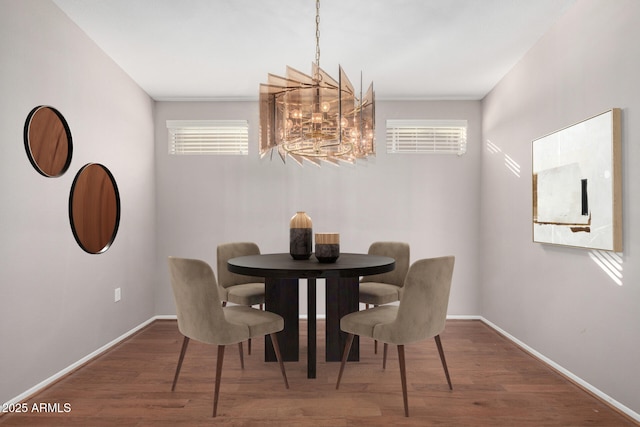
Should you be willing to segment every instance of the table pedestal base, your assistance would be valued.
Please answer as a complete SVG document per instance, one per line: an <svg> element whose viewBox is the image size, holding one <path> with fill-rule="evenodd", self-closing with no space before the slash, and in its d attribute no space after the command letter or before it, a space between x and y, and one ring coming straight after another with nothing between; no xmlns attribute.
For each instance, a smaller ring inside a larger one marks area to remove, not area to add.
<svg viewBox="0 0 640 427"><path fill-rule="evenodd" d="M298 323L299 311L299 286L297 278L291 278L284 279L267 277L265 280L265 310L278 314L284 318L284 330L277 333L278 343L283 361L299 361L299 327ZM270 336L265 336L265 361L277 361L274 351Z"/></svg>
<svg viewBox="0 0 640 427"><path fill-rule="evenodd" d="M265 282L265 309L278 314L284 318L285 329L277 334L282 357L284 361L299 361L299 326L298 322L299 314L299 287L297 278L288 279L266 277ZM342 316L358 310L359 298L359 289L358 276L349 278L326 278L326 361L341 361L347 334L340 331L340 320ZM308 370L308 378L316 378L316 278L308 278L308 294L307 303L308 323L308 350L307 354ZM276 361L275 353L269 336L265 336L265 361ZM348 360L353 361L359 361L359 339L355 337Z"/></svg>
<svg viewBox="0 0 640 427"><path fill-rule="evenodd" d="M326 361L335 361L340 362L343 354L348 334L340 330L340 319L345 315L359 310L359 281L358 277L350 277L348 278L330 278L326 280ZM355 336L347 361L359 361L359 337Z"/></svg>

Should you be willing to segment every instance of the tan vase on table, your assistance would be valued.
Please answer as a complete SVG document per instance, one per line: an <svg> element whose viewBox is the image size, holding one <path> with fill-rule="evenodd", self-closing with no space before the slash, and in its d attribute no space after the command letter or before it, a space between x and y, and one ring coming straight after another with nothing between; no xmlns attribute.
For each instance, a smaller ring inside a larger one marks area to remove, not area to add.
<svg viewBox="0 0 640 427"><path fill-rule="evenodd" d="M299 211L290 219L290 253L294 260L305 260L310 258L312 251L312 220L305 212Z"/></svg>

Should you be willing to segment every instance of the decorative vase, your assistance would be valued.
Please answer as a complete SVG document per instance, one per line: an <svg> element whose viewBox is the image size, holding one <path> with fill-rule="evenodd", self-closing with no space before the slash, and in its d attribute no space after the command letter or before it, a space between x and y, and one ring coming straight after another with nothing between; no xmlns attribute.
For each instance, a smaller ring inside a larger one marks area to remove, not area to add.
<svg viewBox="0 0 640 427"><path fill-rule="evenodd" d="M316 233L315 238L315 256L320 263L334 263L338 259L340 254L339 239L339 233Z"/></svg>
<svg viewBox="0 0 640 427"><path fill-rule="evenodd" d="M310 258L312 251L312 220L305 212L299 211L290 219L290 253L293 259L298 260L305 260Z"/></svg>

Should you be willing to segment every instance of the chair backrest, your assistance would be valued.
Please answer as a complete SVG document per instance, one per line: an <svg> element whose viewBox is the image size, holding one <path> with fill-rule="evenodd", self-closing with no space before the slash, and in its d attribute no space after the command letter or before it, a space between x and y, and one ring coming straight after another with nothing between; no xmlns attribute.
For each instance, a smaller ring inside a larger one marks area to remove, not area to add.
<svg viewBox="0 0 640 427"><path fill-rule="evenodd" d="M393 258L396 260L395 270L389 272L375 275L364 276L360 282L374 282L390 284L400 287L404 285L405 279L409 268L410 258L410 247L408 243L402 242L394 242L390 241L386 242L373 242L369 248L368 253L374 255L385 256Z"/></svg>
<svg viewBox="0 0 640 427"><path fill-rule="evenodd" d="M251 255L259 255L260 251L258 245L252 242L234 242L217 245L217 269L219 286L226 289L231 286L248 283L259 283L264 282L264 278L242 275L230 272L227 267L227 261L232 258Z"/></svg>
<svg viewBox="0 0 640 427"><path fill-rule="evenodd" d="M227 322L221 305L215 276L211 268L205 261L173 257L169 257L168 262L173 292L175 300L179 330L185 336L205 343L223 345L231 344L246 340L249 336L248 327Z"/></svg>
<svg viewBox="0 0 640 427"><path fill-rule="evenodd" d="M440 334L444 328L446 319L454 265L455 260L454 255L436 258L419 260L413 263L408 271L396 318L392 323L377 325L374 331L374 337L379 337L383 341L395 344L406 344L426 339Z"/></svg>

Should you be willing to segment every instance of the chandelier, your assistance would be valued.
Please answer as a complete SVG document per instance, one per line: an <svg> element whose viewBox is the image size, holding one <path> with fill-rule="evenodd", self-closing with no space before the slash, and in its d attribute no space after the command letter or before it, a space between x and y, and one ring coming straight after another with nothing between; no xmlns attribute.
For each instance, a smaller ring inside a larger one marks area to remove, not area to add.
<svg viewBox="0 0 640 427"><path fill-rule="evenodd" d="M373 83L371 83L365 95L362 94L362 76L360 83L360 90L357 94L341 66L337 81L320 68L319 27L319 17L320 1L316 0L316 51L311 76L305 74L287 66L286 77L268 74L268 83L260 85L260 156L277 151L284 163L288 156L301 165L305 160L319 166L323 162L338 164L342 162L353 163L370 155L375 155L374 136L375 115Z"/></svg>

